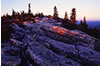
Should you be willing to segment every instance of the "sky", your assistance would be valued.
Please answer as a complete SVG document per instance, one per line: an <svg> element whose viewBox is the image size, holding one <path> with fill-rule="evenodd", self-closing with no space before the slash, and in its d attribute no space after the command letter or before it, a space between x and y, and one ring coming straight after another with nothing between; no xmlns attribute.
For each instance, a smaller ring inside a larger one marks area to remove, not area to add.
<svg viewBox="0 0 100 67"><path fill-rule="evenodd" d="M31 3L31 10L33 13L34 14L39 12L43 12L45 16L46 15L53 15L54 9L53 11L54 7L55 6L56 6L58 11L59 17L63 18L65 14L65 11L67 11L68 15L68 17L70 17L71 11L72 8L76 8L76 14L77 20L79 20L83 19L84 16L86 16L86 19L89 20L100 20L100 0L1 0L1 16L7 13L11 15L12 13L12 9L14 9L16 11L21 12L23 10L26 12L28 12L28 4Z"/></svg>

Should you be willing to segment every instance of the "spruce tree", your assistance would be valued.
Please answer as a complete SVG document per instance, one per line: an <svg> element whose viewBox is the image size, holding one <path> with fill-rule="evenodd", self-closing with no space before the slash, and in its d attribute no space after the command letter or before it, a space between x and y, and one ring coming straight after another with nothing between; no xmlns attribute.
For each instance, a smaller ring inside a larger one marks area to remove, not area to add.
<svg viewBox="0 0 100 67"><path fill-rule="evenodd" d="M70 19L72 24L76 24L76 9L74 8L73 7Z"/></svg>
<svg viewBox="0 0 100 67"><path fill-rule="evenodd" d="M65 14L64 20L67 20L68 19L68 15L66 11Z"/></svg>
<svg viewBox="0 0 100 67"><path fill-rule="evenodd" d="M58 12L56 6L54 6L54 14L53 15L54 19L57 19L58 17Z"/></svg>

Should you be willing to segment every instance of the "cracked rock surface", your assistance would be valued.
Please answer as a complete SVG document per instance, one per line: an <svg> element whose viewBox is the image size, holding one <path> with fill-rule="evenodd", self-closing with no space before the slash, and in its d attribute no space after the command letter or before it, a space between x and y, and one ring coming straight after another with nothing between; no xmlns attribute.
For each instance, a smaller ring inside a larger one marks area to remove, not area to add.
<svg viewBox="0 0 100 67"><path fill-rule="evenodd" d="M43 23L38 22L40 23L32 23L22 24L22 26L17 24L12 24L11 27L13 30L13 32L11 34L10 40L6 42L2 43L1 48L1 63L4 67L5 65L10 66L26 66L24 65L31 66L71 66L90 65L88 66L95 65L100 65L100 52L99 48L100 44L100 40L97 39L86 34L85 33L78 30L69 30L58 26L54 26L56 25L45 22L41 22Z"/></svg>

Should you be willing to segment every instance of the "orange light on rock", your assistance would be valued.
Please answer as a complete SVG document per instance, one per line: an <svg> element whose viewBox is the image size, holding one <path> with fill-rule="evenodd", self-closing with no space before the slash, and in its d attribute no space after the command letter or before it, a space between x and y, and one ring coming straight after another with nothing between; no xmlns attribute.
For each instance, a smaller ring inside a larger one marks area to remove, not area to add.
<svg viewBox="0 0 100 67"><path fill-rule="evenodd" d="M54 26L51 28L57 33L63 35L67 32L68 32L68 30L60 27Z"/></svg>
<svg viewBox="0 0 100 67"><path fill-rule="evenodd" d="M38 22L38 20L33 20L36 22Z"/></svg>
<svg viewBox="0 0 100 67"><path fill-rule="evenodd" d="M38 17L35 17L35 19L38 19Z"/></svg>
<svg viewBox="0 0 100 67"><path fill-rule="evenodd" d="M28 24L26 23L28 22L23 22L24 25Z"/></svg>
<svg viewBox="0 0 100 67"><path fill-rule="evenodd" d="M74 35L79 35L79 33L75 31L71 31L70 33Z"/></svg>
<svg viewBox="0 0 100 67"><path fill-rule="evenodd" d="M53 16L51 16L50 19L53 19Z"/></svg>

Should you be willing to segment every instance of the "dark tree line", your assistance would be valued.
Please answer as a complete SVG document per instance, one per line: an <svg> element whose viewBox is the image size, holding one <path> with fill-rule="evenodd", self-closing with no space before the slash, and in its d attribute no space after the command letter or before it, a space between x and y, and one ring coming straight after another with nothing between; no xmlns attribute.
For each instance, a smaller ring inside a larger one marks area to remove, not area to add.
<svg viewBox="0 0 100 67"><path fill-rule="evenodd" d="M1 34L2 34L1 38L4 39L9 39L10 35L11 30L12 31L10 27L9 26L10 24L15 23L20 25L23 23L21 22L28 21L33 21L34 24L35 22L33 18L39 17L40 18L44 17L44 14L42 13L37 13L34 15L31 10L31 5L29 2L28 7L28 13L26 13L23 11L20 13L13 10L15 9L12 9L12 15L8 15L8 13L5 15L1 17ZM100 38L99 34L100 36L100 30L94 29L88 29L88 26L86 22L86 20L85 16L83 20L81 20L79 25L75 24L77 23L76 18L76 9L74 8L72 9L70 18L68 18L68 15L66 11L65 14L65 15L63 19L59 18L57 8L58 7L54 6L54 12L53 16L49 15L48 18L53 17L53 19L57 20L58 23L59 21L62 22L61 26L65 28L73 30L74 29L78 29L85 32L86 33L97 38Z"/></svg>

